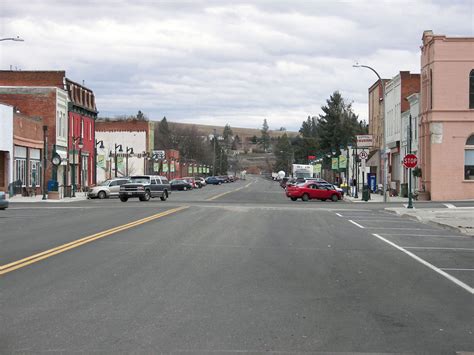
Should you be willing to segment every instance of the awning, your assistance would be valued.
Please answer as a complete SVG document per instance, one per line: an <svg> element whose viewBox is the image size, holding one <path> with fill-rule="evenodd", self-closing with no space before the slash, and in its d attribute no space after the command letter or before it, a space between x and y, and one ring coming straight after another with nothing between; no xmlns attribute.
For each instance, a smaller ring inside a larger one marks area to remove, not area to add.
<svg viewBox="0 0 474 355"><path fill-rule="evenodd" d="M380 150L375 150L371 152L370 151L366 164L366 166L380 167Z"/></svg>

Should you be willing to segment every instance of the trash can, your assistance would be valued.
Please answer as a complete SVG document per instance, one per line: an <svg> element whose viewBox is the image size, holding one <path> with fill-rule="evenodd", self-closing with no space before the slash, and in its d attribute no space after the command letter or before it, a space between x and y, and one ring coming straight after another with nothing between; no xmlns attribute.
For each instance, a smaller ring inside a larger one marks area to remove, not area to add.
<svg viewBox="0 0 474 355"><path fill-rule="evenodd" d="M400 184L400 195L403 197L408 197L408 183L404 183Z"/></svg>
<svg viewBox="0 0 474 355"><path fill-rule="evenodd" d="M362 194L362 200L364 201L366 201L370 200L370 187L368 185L364 185L363 187Z"/></svg>

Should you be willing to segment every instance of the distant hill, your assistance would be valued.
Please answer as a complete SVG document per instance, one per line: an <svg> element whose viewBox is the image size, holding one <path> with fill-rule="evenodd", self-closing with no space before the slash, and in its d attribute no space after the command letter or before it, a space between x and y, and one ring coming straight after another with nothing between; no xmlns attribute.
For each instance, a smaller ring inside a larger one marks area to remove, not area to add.
<svg viewBox="0 0 474 355"><path fill-rule="evenodd" d="M218 135L223 135L224 126L195 124L188 123L168 122L169 126L172 128L190 128L193 126L205 135L213 134L213 131L215 128ZM231 127L234 136L238 135L242 141L252 138L254 136L260 137L261 133L260 129L247 128ZM286 133L290 137L294 137L300 134L297 132L291 131L269 130L270 137L278 137Z"/></svg>

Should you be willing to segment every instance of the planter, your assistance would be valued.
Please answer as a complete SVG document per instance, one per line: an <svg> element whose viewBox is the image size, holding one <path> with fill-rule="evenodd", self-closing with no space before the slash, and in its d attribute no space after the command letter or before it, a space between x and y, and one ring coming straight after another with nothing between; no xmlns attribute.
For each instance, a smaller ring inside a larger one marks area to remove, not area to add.
<svg viewBox="0 0 474 355"><path fill-rule="evenodd" d="M430 199L430 192L426 191L420 191L419 190L417 199L420 201L429 201Z"/></svg>
<svg viewBox="0 0 474 355"><path fill-rule="evenodd" d="M48 199L53 200L58 200L60 199L60 195L58 191L48 191Z"/></svg>

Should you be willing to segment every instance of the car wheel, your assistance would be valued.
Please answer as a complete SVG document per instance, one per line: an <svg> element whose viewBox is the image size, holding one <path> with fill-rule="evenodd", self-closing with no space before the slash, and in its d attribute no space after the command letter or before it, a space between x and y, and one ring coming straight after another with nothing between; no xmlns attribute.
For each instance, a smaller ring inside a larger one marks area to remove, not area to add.
<svg viewBox="0 0 474 355"><path fill-rule="evenodd" d="M302 200L305 201L309 201L309 195L308 194L304 194L302 197Z"/></svg>
<svg viewBox="0 0 474 355"><path fill-rule="evenodd" d="M168 196L167 192L165 190L163 194L160 198L162 202L163 201L166 201Z"/></svg>
<svg viewBox="0 0 474 355"><path fill-rule="evenodd" d="M186 185L184 188L183 186L183 191L186 191L187 189Z"/></svg>
<svg viewBox="0 0 474 355"><path fill-rule="evenodd" d="M106 194L105 191L100 191L97 196L98 196L99 199L104 199L106 198Z"/></svg>
<svg viewBox="0 0 474 355"><path fill-rule="evenodd" d="M126 196L120 196L120 200L123 202L127 202L128 201L128 197Z"/></svg>
<svg viewBox="0 0 474 355"><path fill-rule="evenodd" d="M339 200L337 195L335 194L334 193L331 197L331 199L333 202L337 202Z"/></svg>
<svg viewBox="0 0 474 355"><path fill-rule="evenodd" d="M146 190L144 196L139 200L146 202L150 200L151 196L150 191L148 190Z"/></svg>
<svg viewBox="0 0 474 355"><path fill-rule="evenodd" d="M292 202L293 201L297 201L297 198L295 197L291 197Z"/></svg>
<svg viewBox="0 0 474 355"><path fill-rule="evenodd" d="M223 183L219 181L218 184L219 185L221 185Z"/></svg>

